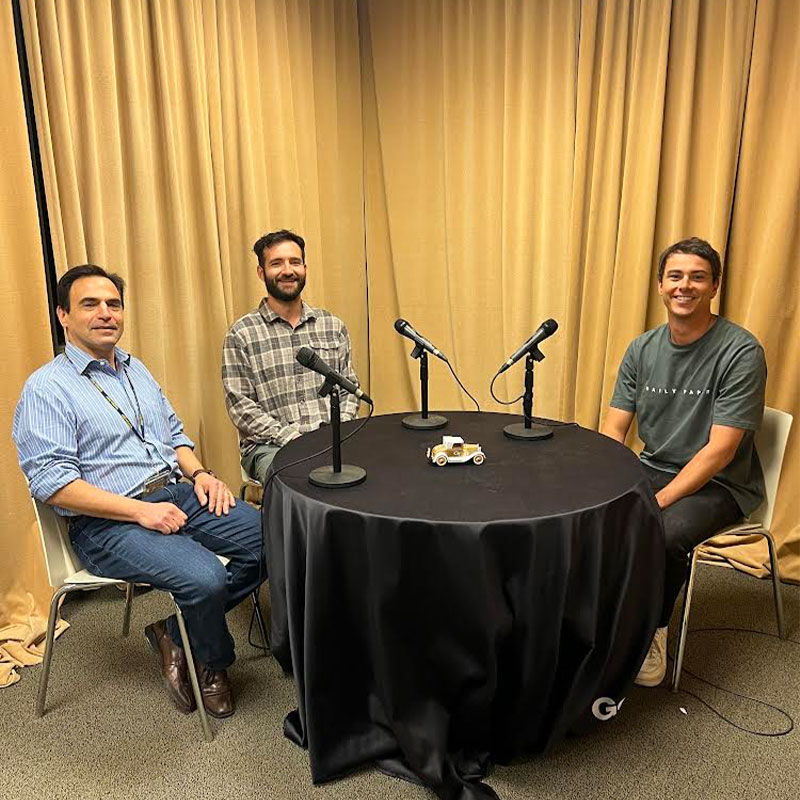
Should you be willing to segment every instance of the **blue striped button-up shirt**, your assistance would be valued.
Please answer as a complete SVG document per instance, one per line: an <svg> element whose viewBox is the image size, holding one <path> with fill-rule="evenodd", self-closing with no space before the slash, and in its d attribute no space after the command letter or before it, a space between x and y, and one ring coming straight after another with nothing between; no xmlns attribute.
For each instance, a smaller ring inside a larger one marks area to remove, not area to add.
<svg viewBox="0 0 800 800"><path fill-rule="evenodd" d="M160 387L141 361L116 347L116 370L107 361L95 359L69 342L64 353L39 369L28 378L15 411L13 429L20 465L28 480L32 494L43 501L74 480L81 479L97 487L119 495L134 496L142 493L147 478L167 467L179 475L175 447L195 445L183 432L183 426ZM143 441L93 383L90 376L138 428L141 411L144 424ZM62 515L74 515L70 510L54 507Z"/></svg>

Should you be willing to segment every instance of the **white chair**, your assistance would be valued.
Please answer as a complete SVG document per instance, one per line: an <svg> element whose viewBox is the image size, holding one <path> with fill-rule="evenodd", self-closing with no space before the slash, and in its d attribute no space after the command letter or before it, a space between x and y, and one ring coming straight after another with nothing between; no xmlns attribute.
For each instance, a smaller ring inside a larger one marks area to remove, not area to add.
<svg viewBox="0 0 800 800"><path fill-rule="evenodd" d="M134 586L131 582L97 576L85 569L71 547L66 518L58 514L48 505L32 498L35 513L38 526L50 585L56 590L51 601L45 642L45 649L35 708L35 717L41 717L44 713L47 688L54 646L54 635L60 598L73 591L99 588L111 585L127 586L123 623L123 636L128 636ZM188 671L205 739L210 742L213 737L202 699L193 655L181 610L173 598L176 617L187 662ZM263 641L268 649L269 642L255 591L251 596ZM221 563L226 564L230 560L222 556L217 556Z"/></svg>
<svg viewBox="0 0 800 800"><path fill-rule="evenodd" d="M241 464L240 460L241 484L239 498L243 501L245 501L248 487L253 489L257 494L263 487L257 480L249 475ZM237 442L239 455L241 452L241 436L237 430ZM261 503L260 501L254 504L260 507Z"/></svg>
<svg viewBox="0 0 800 800"><path fill-rule="evenodd" d="M780 638L786 638L779 570L774 539L769 531L787 442L793 419L792 414L767 407L760 427L755 436L755 442L764 475L766 495L761 505L744 521L718 531L711 539L720 535L752 536L759 535L765 538L768 547L778 631ZM699 549L707 540L693 550L688 560L688 569L677 652L674 665L672 691L677 693L683 662L696 567Z"/></svg>
<svg viewBox="0 0 800 800"><path fill-rule="evenodd" d="M262 488L261 484L247 473L244 468L240 466L241 474L241 480L242 482L239 494L239 498L245 502L247 489L249 487L257 491L261 490ZM260 503L256 504L260 506Z"/></svg>

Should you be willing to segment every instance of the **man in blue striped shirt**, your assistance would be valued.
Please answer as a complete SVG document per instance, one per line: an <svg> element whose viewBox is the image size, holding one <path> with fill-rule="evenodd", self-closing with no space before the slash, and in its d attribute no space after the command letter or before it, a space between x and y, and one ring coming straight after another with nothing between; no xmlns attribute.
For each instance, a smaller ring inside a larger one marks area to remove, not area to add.
<svg viewBox="0 0 800 800"><path fill-rule="evenodd" d="M260 516L244 502L238 505L228 487L200 463L173 408L144 364L116 346L124 330L124 283L120 277L91 264L70 269L57 284L57 312L67 338L66 351L35 372L26 382L14 416L13 433L20 461L33 495L70 519L69 532L74 549L87 568L97 575L146 583L171 592L182 611L200 668L199 675L206 711L219 718L233 714L234 704L226 669L234 660L233 640L226 625L225 613L255 590L267 571L261 567ZM161 660L163 679L177 708L188 714L195 706L175 616L146 626L145 635ZM226 556L230 562L224 567L214 554ZM194 483L177 483L181 475Z"/></svg>

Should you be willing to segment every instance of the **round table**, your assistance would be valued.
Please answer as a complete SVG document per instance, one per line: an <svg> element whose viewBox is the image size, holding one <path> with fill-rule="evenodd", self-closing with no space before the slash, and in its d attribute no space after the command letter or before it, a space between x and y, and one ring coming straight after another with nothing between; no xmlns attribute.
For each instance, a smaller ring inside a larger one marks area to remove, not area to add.
<svg viewBox="0 0 800 800"><path fill-rule="evenodd" d="M664 539L660 511L637 457L619 443L573 424L554 423L554 437L541 441L514 441L502 435L503 426L520 418L504 414L444 411L450 422L444 431L413 431L401 426L402 413L376 417L342 448L343 461L366 468L366 482L343 490L309 485L308 471L330 461L330 454L281 471L269 486L263 509L270 583L273 652L284 670L294 672L299 707L286 718L285 734L308 749L313 782L329 780L370 761L393 774L423 783L442 797L496 797L482 781L493 761L505 762L522 753L541 752L568 732L611 722L645 654L659 617L663 593ZM482 445L486 462L436 466L426 461L426 448L441 442L442 433ZM331 440L328 427L293 441L277 453L274 469L322 449ZM361 421L343 424L343 436Z"/></svg>

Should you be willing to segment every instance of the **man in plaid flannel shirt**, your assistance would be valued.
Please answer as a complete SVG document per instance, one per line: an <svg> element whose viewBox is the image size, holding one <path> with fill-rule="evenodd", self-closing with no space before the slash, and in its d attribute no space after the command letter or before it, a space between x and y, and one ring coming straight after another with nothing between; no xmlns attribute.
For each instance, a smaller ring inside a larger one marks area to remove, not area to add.
<svg viewBox="0 0 800 800"><path fill-rule="evenodd" d="M344 323L328 311L311 307L300 299L306 281L305 240L288 229L265 234L256 242L253 249L258 259L257 275L265 282L267 293L257 309L236 321L226 335L223 346L222 377L228 414L239 432L242 467L262 485L275 454L285 443L330 421L329 401L317 395L322 378L296 361L295 355L300 346L311 347L333 369L357 384L357 377L352 365L350 339ZM359 402L355 396L341 391L341 419L345 421L355 418Z"/></svg>

